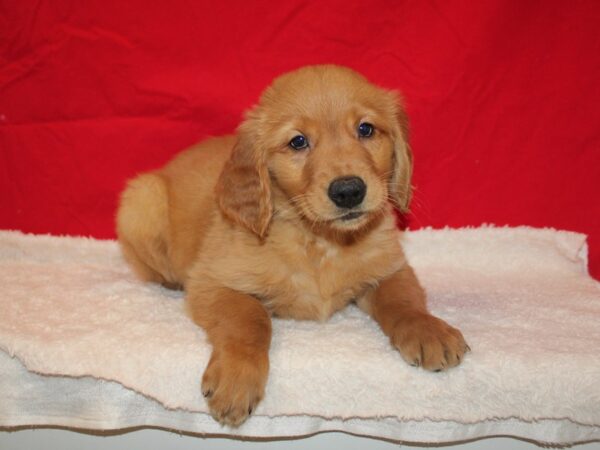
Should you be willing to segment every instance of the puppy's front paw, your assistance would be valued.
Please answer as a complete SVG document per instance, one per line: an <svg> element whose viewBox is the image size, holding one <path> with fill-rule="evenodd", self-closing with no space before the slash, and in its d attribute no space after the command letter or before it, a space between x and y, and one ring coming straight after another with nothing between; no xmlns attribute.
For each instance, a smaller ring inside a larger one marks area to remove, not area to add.
<svg viewBox="0 0 600 450"><path fill-rule="evenodd" d="M405 361L414 366L420 366L428 370L439 371L458 365L462 360L464 356L470 349L466 343L462 334L458 329L452 327L442 320L427 313L415 313L400 320L396 325L391 336L392 343L400 352Z"/></svg>
<svg viewBox="0 0 600 450"><path fill-rule="evenodd" d="M243 356L228 352L218 352L214 351L203 376L202 385L202 393L207 399L212 417L223 425L238 426L243 423L256 407L263 396L268 374L268 355L261 355Z"/></svg>

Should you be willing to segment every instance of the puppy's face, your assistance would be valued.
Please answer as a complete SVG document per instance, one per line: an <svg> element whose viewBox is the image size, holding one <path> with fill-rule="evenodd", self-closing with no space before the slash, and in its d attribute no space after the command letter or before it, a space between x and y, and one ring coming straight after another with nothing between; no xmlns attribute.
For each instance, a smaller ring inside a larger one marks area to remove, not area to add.
<svg viewBox="0 0 600 450"><path fill-rule="evenodd" d="M388 200L394 201L402 210L407 206L410 190L411 157L404 138L403 122L404 118L396 95L371 85L362 77L349 69L335 66L311 66L289 73L277 79L264 93L258 106L250 112L240 128L238 144L231 160L246 158L246 164L256 164L259 177L257 194L270 204L262 207L263 214L282 213L293 210L311 224L343 232L354 232L368 225L385 211ZM266 232L266 224L263 216L263 223L253 231ZM250 192L240 192L235 195L249 196Z"/></svg>

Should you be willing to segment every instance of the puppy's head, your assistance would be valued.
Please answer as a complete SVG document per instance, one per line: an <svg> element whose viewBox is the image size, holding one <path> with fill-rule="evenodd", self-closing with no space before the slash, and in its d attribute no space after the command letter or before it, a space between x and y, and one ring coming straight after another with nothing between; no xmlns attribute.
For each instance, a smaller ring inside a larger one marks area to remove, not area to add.
<svg viewBox="0 0 600 450"><path fill-rule="evenodd" d="M376 87L352 70L338 66L326 65L305 67L277 78L261 97L259 104L250 111L238 131L238 141L221 175L217 188L219 205L227 216L263 237L274 214L288 214L292 211L313 226L324 227L333 231L352 233L362 229L382 215L389 200L402 211L407 211L411 193L412 156L406 140L406 119L398 94Z"/></svg>

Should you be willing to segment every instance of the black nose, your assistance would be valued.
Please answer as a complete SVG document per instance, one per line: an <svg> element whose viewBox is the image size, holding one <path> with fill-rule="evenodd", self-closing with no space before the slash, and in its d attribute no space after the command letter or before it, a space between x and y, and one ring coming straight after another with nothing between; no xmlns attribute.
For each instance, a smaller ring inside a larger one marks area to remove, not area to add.
<svg viewBox="0 0 600 450"><path fill-rule="evenodd" d="M338 207L347 208L351 208L360 204L363 200L366 193L367 187L362 179L356 176L336 178L329 186L328 191L328 196Z"/></svg>

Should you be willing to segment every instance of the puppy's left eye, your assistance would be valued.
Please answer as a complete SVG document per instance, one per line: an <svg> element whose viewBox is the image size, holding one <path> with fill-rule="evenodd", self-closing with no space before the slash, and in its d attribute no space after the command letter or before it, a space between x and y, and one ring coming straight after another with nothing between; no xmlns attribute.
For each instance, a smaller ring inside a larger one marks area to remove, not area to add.
<svg viewBox="0 0 600 450"><path fill-rule="evenodd" d="M365 122L359 124L358 129L358 133L359 137L370 137L372 136L374 131L374 127L372 124Z"/></svg>
<svg viewBox="0 0 600 450"><path fill-rule="evenodd" d="M302 135L297 135L290 141L288 145L294 149L297 150L302 150L308 148L308 141L306 137Z"/></svg>

